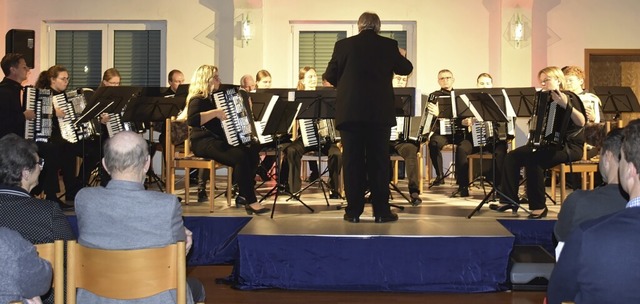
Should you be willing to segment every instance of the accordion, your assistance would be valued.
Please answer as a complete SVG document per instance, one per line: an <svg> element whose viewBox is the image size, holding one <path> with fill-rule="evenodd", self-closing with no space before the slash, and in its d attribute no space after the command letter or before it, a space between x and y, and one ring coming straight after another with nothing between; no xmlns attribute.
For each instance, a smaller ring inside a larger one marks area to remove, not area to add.
<svg viewBox="0 0 640 304"><path fill-rule="evenodd" d="M254 122L250 110L245 104L244 100L235 87L225 89L212 93L213 100L217 108L223 110L227 118L221 122L224 133L228 144L233 146L248 145L255 141L252 126Z"/></svg>
<svg viewBox="0 0 640 304"><path fill-rule="evenodd" d="M25 108L28 110L33 110L35 113L35 118L32 120L27 120L25 123L25 138L34 140L36 142L48 142L48 140L51 135L52 129L52 123L53 109L51 97L51 91L47 89L39 89L29 86L24 88L24 96Z"/></svg>
<svg viewBox="0 0 640 304"><path fill-rule="evenodd" d="M529 144L535 148L540 147L553 146L551 147L561 148L566 138L568 125L571 119L571 107L568 106L569 110L563 108L558 106L557 102L552 100L551 92L545 91L541 91L536 93L534 100L534 106L529 128ZM566 98L571 98L568 94ZM568 104L571 105L571 99Z"/></svg>
<svg viewBox="0 0 640 304"><path fill-rule="evenodd" d="M136 126L133 122L124 122L121 115L117 113L108 113L109 119L106 124L107 132L110 138L123 131L129 131L138 132L138 128Z"/></svg>
<svg viewBox="0 0 640 304"><path fill-rule="evenodd" d="M312 119L299 119L300 125L300 130L303 143L305 147L309 147L331 143L336 142L336 133L335 124L333 119L320 119L316 125Z"/></svg>
<svg viewBox="0 0 640 304"><path fill-rule="evenodd" d="M81 140L97 134L97 130L86 123L77 124L78 114L82 113L86 102L81 90L71 90L53 96L53 104L65 113L65 117L58 117L62 138L71 143L75 143Z"/></svg>

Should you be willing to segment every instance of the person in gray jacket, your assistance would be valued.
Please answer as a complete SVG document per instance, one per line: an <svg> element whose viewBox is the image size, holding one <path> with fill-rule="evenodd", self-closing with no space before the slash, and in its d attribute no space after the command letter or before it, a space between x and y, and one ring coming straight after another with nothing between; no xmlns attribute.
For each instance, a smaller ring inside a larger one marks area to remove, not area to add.
<svg viewBox="0 0 640 304"><path fill-rule="evenodd" d="M0 227L0 259L2 262L0 269L0 303L8 303L12 301L20 301L27 300L27 303L32 303L31 300L38 302L39 296L44 294L51 288L52 272L52 267L47 261L39 257L35 247L28 241L21 236L18 232L4 227Z"/></svg>
<svg viewBox="0 0 640 304"><path fill-rule="evenodd" d="M79 233L78 241L81 245L92 248L120 250L163 247L181 241L186 241L188 251L192 243L191 232L184 227L181 211L181 206L176 196L154 191L146 191L143 184L150 162L147 144L141 136L133 132L126 131L119 133L107 141L102 162L112 179L105 188L101 187L84 188L77 194L75 202ZM82 289L77 289L77 303L176 303L176 290L160 293L148 298L125 301L104 298ZM187 279L191 292L187 292L187 303L204 301L204 289L199 281Z"/></svg>

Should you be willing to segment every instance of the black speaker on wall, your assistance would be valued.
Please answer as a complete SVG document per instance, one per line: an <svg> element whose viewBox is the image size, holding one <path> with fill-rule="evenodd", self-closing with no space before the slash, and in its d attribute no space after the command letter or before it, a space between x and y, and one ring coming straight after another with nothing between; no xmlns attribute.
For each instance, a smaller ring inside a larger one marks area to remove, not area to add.
<svg viewBox="0 0 640 304"><path fill-rule="evenodd" d="M31 30L16 29L12 29L7 32L6 37L6 48L5 53L19 53L23 55L25 59L27 66L34 69L34 60L35 38L35 31Z"/></svg>

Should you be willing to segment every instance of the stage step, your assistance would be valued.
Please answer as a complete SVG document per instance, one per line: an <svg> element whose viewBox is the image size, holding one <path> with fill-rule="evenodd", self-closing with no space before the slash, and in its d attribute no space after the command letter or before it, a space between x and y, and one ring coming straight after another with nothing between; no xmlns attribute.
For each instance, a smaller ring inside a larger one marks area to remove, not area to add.
<svg viewBox="0 0 640 304"><path fill-rule="evenodd" d="M235 261L234 280L237 288L248 290L270 288L309 290L381 291L482 292L505 290L507 286L507 271L510 253L514 244L514 236L493 218L487 220L403 218L393 223L378 224L368 219L356 224L346 222L339 218L310 218L288 217L271 220L267 218L254 218L238 234L239 257Z"/></svg>

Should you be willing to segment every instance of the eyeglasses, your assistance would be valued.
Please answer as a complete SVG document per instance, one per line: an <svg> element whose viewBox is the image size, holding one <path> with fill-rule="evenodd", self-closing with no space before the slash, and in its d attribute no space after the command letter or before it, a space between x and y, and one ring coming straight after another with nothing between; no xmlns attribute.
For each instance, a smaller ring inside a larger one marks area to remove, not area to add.
<svg viewBox="0 0 640 304"><path fill-rule="evenodd" d="M454 77L440 77L439 80L449 80L453 78Z"/></svg>
<svg viewBox="0 0 640 304"><path fill-rule="evenodd" d="M71 79L68 77L64 77L62 78L56 78L63 81L68 81Z"/></svg>
<svg viewBox="0 0 640 304"><path fill-rule="evenodd" d="M43 169L45 163L45 159L44 158L40 158L37 162L38 166L39 164L40 169Z"/></svg>
<svg viewBox="0 0 640 304"><path fill-rule="evenodd" d="M120 82L106 82L109 84L113 86L119 86L120 84Z"/></svg>
<svg viewBox="0 0 640 304"><path fill-rule="evenodd" d="M544 79L541 82L542 85L544 85L554 79L556 78L548 77Z"/></svg>

